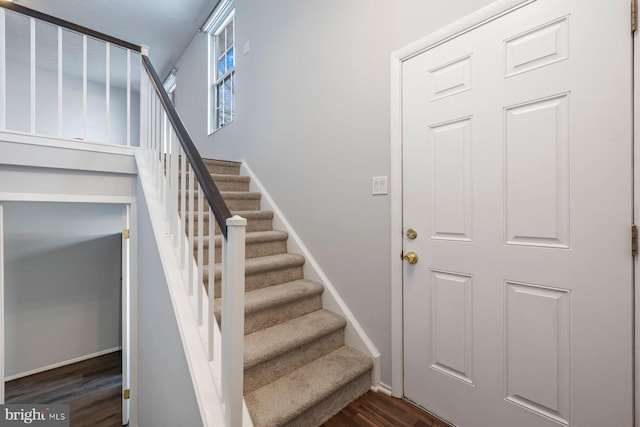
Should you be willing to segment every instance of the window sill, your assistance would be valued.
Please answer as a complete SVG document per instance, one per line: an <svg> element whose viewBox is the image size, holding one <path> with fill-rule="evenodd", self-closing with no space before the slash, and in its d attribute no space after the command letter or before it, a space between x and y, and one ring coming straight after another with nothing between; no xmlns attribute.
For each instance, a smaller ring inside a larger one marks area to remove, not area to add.
<svg viewBox="0 0 640 427"><path fill-rule="evenodd" d="M208 136L212 136L213 135L224 129L228 128L230 126L234 123L234 120L232 120L232 121L225 125L221 127L215 129L208 132Z"/></svg>

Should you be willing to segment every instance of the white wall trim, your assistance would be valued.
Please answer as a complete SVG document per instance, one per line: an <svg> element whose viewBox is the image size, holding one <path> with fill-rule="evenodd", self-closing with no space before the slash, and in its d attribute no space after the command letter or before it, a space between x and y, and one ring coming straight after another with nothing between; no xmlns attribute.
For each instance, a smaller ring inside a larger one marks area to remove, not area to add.
<svg viewBox="0 0 640 427"><path fill-rule="evenodd" d="M69 365L87 360L101 356L121 350L123 348L120 346L107 349L101 351L86 355L59 362L49 365L28 371L20 373L5 377L5 382L11 381L17 379L54 369Z"/></svg>
<svg viewBox="0 0 640 427"><path fill-rule="evenodd" d="M537 0L499 0L393 53L390 60L391 90L390 98L391 102L390 130L391 194L391 303L392 310L391 317L392 349L392 388L393 396L401 398L404 394L403 315L403 268L400 256L403 247L402 200L402 137L402 70L403 62L417 55L462 35L474 29Z"/></svg>
<svg viewBox="0 0 640 427"><path fill-rule="evenodd" d="M341 315L346 319L347 323L345 330L345 343L368 355L373 359L374 365L372 376L372 386L379 386L381 377L380 353L372 342L334 286L291 225L261 182L253 172L244 159L241 165L241 172L251 178L251 191L259 191L262 195L263 209L274 211L274 227L288 232L289 236L288 243L290 250L301 254L305 257L306 261L303 267L305 278L316 281L324 285L325 290L322 295L323 307Z"/></svg>
<svg viewBox="0 0 640 427"><path fill-rule="evenodd" d="M633 61L634 65L633 86L634 90L633 99L633 151L634 155L633 164L633 220L634 224L639 224L640 218L639 212L640 190L640 107L638 102L640 98L640 53L638 50L638 43L640 43L638 32L634 32L633 37L634 42ZM640 262L640 257L633 258L634 284L634 295L635 299L634 304L634 350L635 376L634 381L635 417L634 426L640 427L640 387L640 276L639 272Z"/></svg>
<svg viewBox="0 0 640 427"><path fill-rule="evenodd" d="M48 136L39 136L25 133L9 131L4 131L0 133L0 141L10 142L30 145L51 147L83 151L125 155L132 155L140 148L116 145L112 145L88 141L80 141Z"/></svg>
<svg viewBox="0 0 640 427"><path fill-rule="evenodd" d="M392 396L392 390L390 386L384 383L381 382L376 385L371 387L372 392L379 392L389 396Z"/></svg>
<svg viewBox="0 0 640 427"><path fill-rule="evenodd" d="M87 203L110 204L132 204L136 202L136 197L124 196L108 196L86 195L61 194L47 193L22 193L0 192L0 202L45 202L68 203Z"/></svg>

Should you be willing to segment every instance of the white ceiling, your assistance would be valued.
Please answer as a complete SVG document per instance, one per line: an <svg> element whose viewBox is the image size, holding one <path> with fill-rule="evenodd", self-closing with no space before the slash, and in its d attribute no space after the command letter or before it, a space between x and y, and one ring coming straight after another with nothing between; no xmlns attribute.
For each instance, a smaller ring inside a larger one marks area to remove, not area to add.
<svg viewBox="0 0 640 427"><path fill-rule="evenodd" d="M143 44L150 47L150 57L154 66L161 78L166 77L184 49L188 46L193 37L216 5L219 0L16 0L12 0L16 3L36 10L136 44Z"/></svg>

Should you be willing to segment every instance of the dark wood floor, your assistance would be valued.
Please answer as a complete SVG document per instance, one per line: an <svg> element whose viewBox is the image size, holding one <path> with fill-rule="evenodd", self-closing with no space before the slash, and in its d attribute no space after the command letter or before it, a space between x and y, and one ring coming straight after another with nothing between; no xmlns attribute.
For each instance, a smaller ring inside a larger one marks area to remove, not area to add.
<svg viewBox="0 0 640 427"><path fill-rule="evenodd" d="M107 355L15 380L6 383L6 403L28 403L33 404L64 403L70 405L71 427L117 427L121 425L121 352L115 352ZM327 427L451 427L408 402L380 393L375 393L371 391L352 403L322 426Z"/></svg>
<svg viewBox="0 0 640 427"><path fill-rule="evenodd" d="M121 402L121 352L115 352L100 357L11 381L5 384L6 403L50 404L61 403L70 405L70 427L113 427L120 426L122 421Z"/></svg>
<svg viewBox="0 0 640 427"><path fill-rule="evenodd" d="M449 424L443 422L405 401L388 396L382 393L375 393L370 391L354 402L324 424L323 427L441 427L450 427Z"/></svg>

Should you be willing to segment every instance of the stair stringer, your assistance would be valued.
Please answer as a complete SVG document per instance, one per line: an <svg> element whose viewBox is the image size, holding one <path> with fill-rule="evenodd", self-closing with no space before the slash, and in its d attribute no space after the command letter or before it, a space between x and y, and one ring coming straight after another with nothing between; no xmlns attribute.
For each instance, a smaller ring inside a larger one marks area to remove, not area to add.
<svg viewBox="0 0 640 427"><path fill-rule="evenodd" d="M261 182L243 158L240 165L241 175L250 176L250 191L260 192L262 196L262 209L273 211L274 215L273 221L274 229L285 231L289 234L288 244L289 252L303 255L307 261L303 264L304 277L309 280L315 281L323 285L325 290L322 294L323 308L343 316L346 320L347 324L345 328L345 343L371 357L374 363L371 380L372 389L385 391L386 387L380 383L381 376L380 357L379 352L334 286L291 225Z"/></svg>
<svg viewBox="0 0 640 427"><path fill-rule="evenodd" d="M177 323L199 410L204 427L217 427L225 425L223 404L217 389L213 373L213 367L206 354L201 331L194 314L193 303L186 290L187 280L186 276L180 267L176 249L172 242L172 237L167 231L167 224L163 217L164 208L159 205L159 193L155 190L151 173L148 169L144 152L136 151L136 161L138 168L138 174L148 209L156 242L163 267L167 285ZM243 427L253 427L253 423L245 402L243 398ZM185 230L183 225L178 218L178 230ZM197 265L193 273L197 278ZM208 307L208 302L203 302L204 307ZM204 298L208 298L205 293Z"/></svg>

